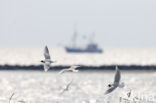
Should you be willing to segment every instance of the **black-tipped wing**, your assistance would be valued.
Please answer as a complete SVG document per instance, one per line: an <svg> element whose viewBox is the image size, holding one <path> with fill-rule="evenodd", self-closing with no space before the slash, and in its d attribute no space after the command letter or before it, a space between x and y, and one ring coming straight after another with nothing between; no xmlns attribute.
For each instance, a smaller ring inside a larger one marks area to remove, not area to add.
<svg viewBox="0 0 156 103"><path fill-rule="evenodd" d="M46 59L51 59L50 56L49 51L47 46L45 46L44 53L45 60Z"/></svg>
<svg viewBox="0 0 156 103"><path fill-rule="evenodd" d="M115 86L113 86L109 88L105 93L106 94L108 94L115 90L117 87Z"/></svg>
<svg viewBox="0 0 156 103"><path fill-rule="evenodd" d="M121 76L119 68L116 66L116 71L114 79L114 84L119 84Z"/></svg>

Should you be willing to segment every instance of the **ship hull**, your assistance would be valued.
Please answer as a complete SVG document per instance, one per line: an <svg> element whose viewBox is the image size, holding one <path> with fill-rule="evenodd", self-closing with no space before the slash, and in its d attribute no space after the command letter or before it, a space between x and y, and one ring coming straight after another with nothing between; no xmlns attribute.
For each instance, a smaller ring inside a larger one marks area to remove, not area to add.
<svg viewBox="0 0 156 103"><path fill-rule="evenodd" d="M65 50L66 48L66 52L73 53L103 53L103 50L101 49L92 50L86 49L72 48L70 48L66 47Z"/></svg>

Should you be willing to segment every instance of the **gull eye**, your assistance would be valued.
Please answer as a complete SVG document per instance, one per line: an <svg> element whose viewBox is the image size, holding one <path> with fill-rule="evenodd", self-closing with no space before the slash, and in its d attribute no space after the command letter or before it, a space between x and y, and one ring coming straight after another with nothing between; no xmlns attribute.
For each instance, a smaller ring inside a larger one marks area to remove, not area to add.
<svg viewBox="0 0 156 103"><path fill-rule="evenodd" d="M109 84L108 87L111 87L111 84Z"/></svg>

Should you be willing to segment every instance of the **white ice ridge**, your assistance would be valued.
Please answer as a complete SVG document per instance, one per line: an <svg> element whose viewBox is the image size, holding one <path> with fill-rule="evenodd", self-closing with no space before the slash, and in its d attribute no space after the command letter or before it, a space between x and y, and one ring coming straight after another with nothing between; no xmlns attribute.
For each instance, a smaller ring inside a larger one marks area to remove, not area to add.
<svg viewBox="0 0 156 103"><path fill-rule="evenodd" d="M132 49L134 48L128 49L111 49L105 48L103 54L99 54L79 53L78 54L74 53L68 53L63 49L65 48L50 48L49 46L49 50L53 60L56 61L58 61L52 66L61 65L83 65L92 66L111 65L152 65L156 65L156 49ZM40 60L43 59L43 48L0 48L0 65L6 65L4 64L15 65L41 65Z"/></svg>

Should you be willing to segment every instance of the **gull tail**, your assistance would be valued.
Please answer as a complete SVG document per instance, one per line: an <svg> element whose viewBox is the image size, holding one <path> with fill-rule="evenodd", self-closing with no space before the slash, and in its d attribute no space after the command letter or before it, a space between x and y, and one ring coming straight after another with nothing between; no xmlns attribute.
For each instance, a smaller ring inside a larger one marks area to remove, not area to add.
<svg viewBox="0 0 156 103"><path fill-rule="evenodd" d="M124 88L125 84L123 81L120 85L119 83L119 88Z"/></svg>

